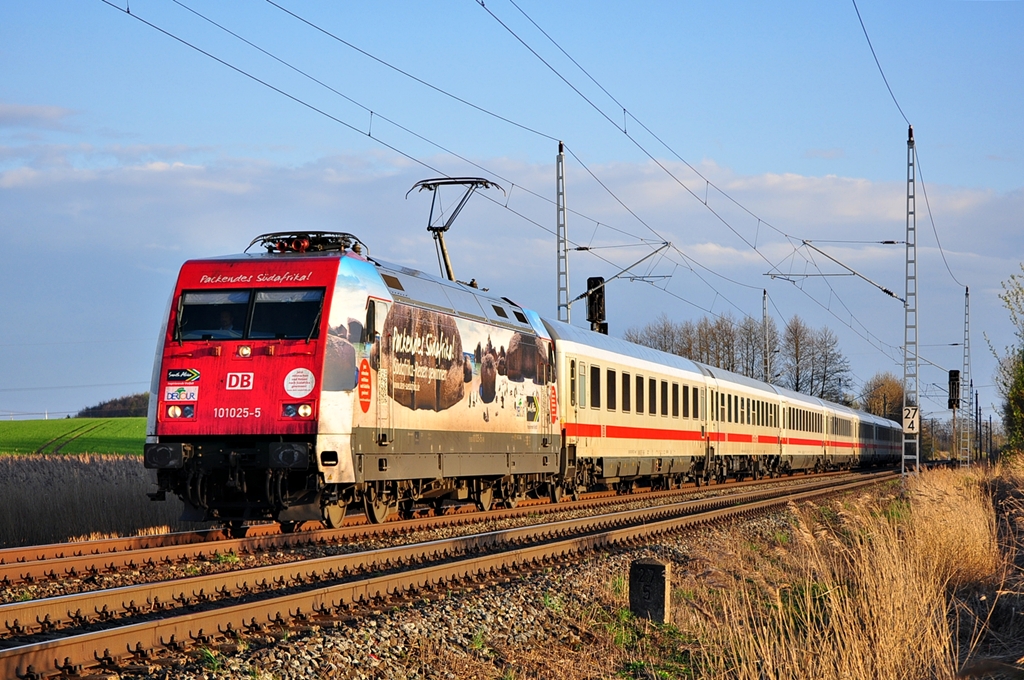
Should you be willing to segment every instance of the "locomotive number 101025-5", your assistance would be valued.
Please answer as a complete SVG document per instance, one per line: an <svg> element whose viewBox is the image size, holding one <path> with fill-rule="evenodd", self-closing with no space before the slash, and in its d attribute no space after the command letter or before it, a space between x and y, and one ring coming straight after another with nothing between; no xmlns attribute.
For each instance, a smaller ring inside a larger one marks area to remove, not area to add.
<svg viewBox="0 0 1024 680"><path fill-rule="evenodd" d="M217 407L212 410L215 418L260 418L262 409L259 407L252 408L246 407L233 407L229 408L225 407Z"/></svg>

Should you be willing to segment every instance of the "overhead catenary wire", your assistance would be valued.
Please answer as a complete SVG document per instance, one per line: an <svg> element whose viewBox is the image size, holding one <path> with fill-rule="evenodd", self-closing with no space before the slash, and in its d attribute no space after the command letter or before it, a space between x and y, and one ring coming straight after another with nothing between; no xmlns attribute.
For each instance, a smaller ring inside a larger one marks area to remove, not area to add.
<svg viewBox="0 0 1024 680"><path fill-rule="evenodd" d="M316 112L326 116L332 120L341 124L348 128L361 134L365 134L379 143L397 153L402 156L415 162L418 164L428 168L440 174L444 174L432 166L418 159L413 157L409 154L404 152L398 148L393 145L386 142L381 138L377 135L373 134L372 130L366 132L328 113L327 112L317 108L286 92L281 89L270 84L260 79L255 77L241 69L230 64L220 59L205 51L200 49L184 40L180 39L166 31L154 25L149 22L143 21L147 24L159 31L166 34L170 37L176 39L194 49L196 49L207 56L237 71L243 75L247 76L269 88L297 102ZM520 212L513 210L509 211L515 214L520 217L525 219L529 222L541 228L550 233L552 231L545 227L536 221L529 218ZM695 260L692 260L692 258L687 258L684 252L677 250L679 249L674 249L680 256L684 258L684 262L688 259L693 262L699 266L716 275L717 276L722 276L715 272L709 268L705 267ZM715 292L716 297L720 296L727 299L721 292L707 282L702 280L711 290ZM726 277L721 277L730 281L735 284L742 285L746 285L739 282L730 280ZM106 0L104 0L107 4L112 6L118 9L121 9L115 5L114 5ZM378 114L377 114L369 109L367 109L372 114L370 115L377 115L375 116L382 117ZM755 246L754 249L763 258L764 256ZM644 224L649 228L657 235L657 231L652 228L648 225ZM689 266L685 267L692 272L693 268ZM610 264L615 264L603 258L601 258ZM581 163L581 165L586 165L581 162L577 156L577 161ZM602 226L608 227L610 225L605 225L598 223L601 227ZM388 122L397 126L397 124L389 120ZM458 154L451 154L455 157L459 157ZM734 304L730 302L735 307L738 309L741 309ZM751 288L760 288L753 286L748 286ZM446 153L451 153L451 152L445 149ZM138 18L134 14L132 18ZM661 289L667 290L667 286ZM845 322L844 322L844 325L851 325ZM430 141L424 138L420 137L426 141ZM514 185L514 182L510 182L510 184ZM508 205L502 207L505 207L508 209ZM869 341L869 344L874 344ZM725 222L727 225L728 223L726 220ZM640 238L635 236L634 236L634 238ZM675 295L674 295L674 297L680 297ZM437 145L440 148L444 148ZM527 188L526 191L530 191ZM125 11L124 9L120 11ZM613 228L612 226L608 228ZM626 231L622 233L627 233ZM729 225L731 229L731 225Z"/></svg>
<svg viewBox="0 0 1024 680"><path fill-rule="evenodd" d="M364 131L301 99L265 81L195 45L146 20L119 7L108 0L102 1L187 46L247 77L326 117L368 137L408 159L425 167L439 174L444 174L441 170L422 161L386 142L370 130ZM302 70L281 59L181 2L175 0L177 5L226 32L296 72L337 94L366 111L384 120L449 154L480 169L508 182L511 186L515 186L514 182L475 163L380 114L326 84ZM360 52L382 63L386 63L379 59L324 30L296 15L281 8L289 14ZM485 196L485 198L506 209L517 216L525 219L530 223L550 233L554 233L551 229L510 208L507 204L497 203L493 198ZM641 244L645 244L651 247L650 242L623 230L595 221L600 226L606 227L637 239ZM712 286L705 280L701 278L702 283L710 288L716 296L728 300L726 296ZM396 67L387 65L403 74L429 86L429 84ZM537 197L550 202L547 198L520 185L521 189ZM577 161L597 180L596 176L585 165L580 159L573 154ZM469 103L449 93L438 90L464 103ZM647 228L660 237L656 230L640 220ZM619 266L605 258L597 258L613 266ZM625 209L630 210L621 200L615 197ZM732 306L739 310L739 306L729 300ZM509 120L496 114L491 114L503 120ZM531 131L537 132L525 126L518 126ZM554 139L554 137L538 133L547 138ZM680 255L685 256L679 249L674 248ZM273 5L280 8L280 6L268 0ZM484 110L479 107L473 106L479 110ZM691 272L693 268L687 267Z"/></svg>
<svg viewBox="0 0 1024 680"><path fill-rule="evenodd" d="M914 162L917 172L917 181L920 183L925 200L926 208L938 249L947 271L954 282L961 287L965 287L953 273L950 267L940 240L928 197L927 191L920 165L916 143L913 149ZM856 0L851 0L853 4L865 38L880 74L893 101L907 125L912 126L899 103L890 85L879 60L856 2Z"/></svg>
<svg viewBox="0 0 1024 680"><path fill-rule="evenodd" d="M634 145L690 195L700 201L709 212L757 254L772 268L778 268L759 249L744 236L722 215L709 204L706 196L702 199L644 147L635 137L629 134L624 125L620 126L607 114L557 70L480 0L474 0L500 25L572 90L580 95L598 114L624 134ZM677 153L672 148L631 113L587 72L580 66L581 70L604 92L623 109L623 113L634 120L655 139L668 149L673 155L705 181L705 188L714 186L717 191L745 212L758 220L758 228L763 223L791 242L795 254L799 250L796 242L803 241L779 229L756 214L713 183ZM888 355L879 345L887 346L892 350L899 349L870 332L864 324L858 321L865 333L860 333L849 323L842 320L837 315L807 292L798 286L803 294L820 306L829 310L832 315L877 349ZM831 285L826 281L830 296L836 298L853 320L857 318ZM575 64L580 65L544 31L538 29L564 54ZM514 6L536 26L537 24L518 6ZM814 266L813 261L806 260Z"/></svg>

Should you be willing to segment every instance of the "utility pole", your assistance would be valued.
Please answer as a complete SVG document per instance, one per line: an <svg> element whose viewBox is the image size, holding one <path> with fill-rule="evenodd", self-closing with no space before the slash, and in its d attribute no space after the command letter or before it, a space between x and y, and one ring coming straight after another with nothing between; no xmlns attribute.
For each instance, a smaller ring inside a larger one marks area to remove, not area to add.
<svg viewBox="0 0 1024 680"><path fill-rule="evenodd" d="M570 324L569 275L567 227L566 220L565 189L564 160L564 149L563 144L560 140L558 154L556 160L556 224L557 258L557 312L558 320Z"/></svg>
<svg viewBox="0 0 1024 680"><path fill-rule="evenodd" d="M763 288L763 320L762 324L763 334L763 362L764 382L771 384L772 382L770 368L770 353L768 327L767 291Z"/></svg>
<svg viewBox="0 0 1024 680"><path fill-rule="evenodd" d="M908 159L907 190L905 323L904 358L904 389L903 410L904 432L901 462L901 474L906 475L911 469L916 475L919 471L919 434L917 425L919 418L918 346L916 231L916 179L915 146L912 126L909 126L907 148Z"/></svg>

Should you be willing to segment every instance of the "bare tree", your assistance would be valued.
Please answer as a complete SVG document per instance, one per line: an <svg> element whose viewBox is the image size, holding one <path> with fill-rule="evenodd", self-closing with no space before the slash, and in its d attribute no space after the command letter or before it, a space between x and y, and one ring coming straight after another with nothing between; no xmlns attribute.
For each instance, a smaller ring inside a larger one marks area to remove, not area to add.
<svg viewBox="0 0 1024 680"><path fill-rule="evenodd" d="M890 372L881 372L872 377L865 384L859 401L859 407L869 413L893 420L900 421L903 401L904 389L902 381L896 376Z"/></svg>
<svg viewBox="0 0 1024 680"><path fill-rule="evenodd" d="M814 333L810 327L801 320L798 316L794 315L787 323L782 335L781 352L782 374L780 378L780 384L794 391L806 393L812 387L811 368L811 360L813 353Z"/></svg>
<svg viewBox="0 0 1024 680"><path fill-rule="evenodd" d="M764 347L763 328L762 324L751 317L746 316L736 330L736 349L738 372L748 377L757 378L763 373L762 360L764 353Z"/></svg>
<svg viewBox="0 0 1024 680"><path fill-rule="evenodd" d="M677 354L679 349L679 325L670 319L663 312L656 320L639 329L633 328L627 329L623 335L624 339L628 341L670 353Z"/></svg>
<svg viewBox="0 0 1024 680"><path fill-rule="evenodd" d="M839 403L846 403L850 401L845 392L849 382L849 362L839 349L839 340L828 327L823 327L814 334L810 364L811 388L809 393L820 398Z"/></svg>

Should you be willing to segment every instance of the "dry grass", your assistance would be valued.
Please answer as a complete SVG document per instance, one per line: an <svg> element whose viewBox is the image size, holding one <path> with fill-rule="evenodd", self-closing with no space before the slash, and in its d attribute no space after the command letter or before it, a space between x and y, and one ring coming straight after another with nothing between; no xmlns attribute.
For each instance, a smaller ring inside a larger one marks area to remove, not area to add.
<svg viewBox="0 0 1024 680"><path fill-rule="evenodd" d="M937 678L970 677L993 668L976 660L995 656L1001 664L1021 656L1020 624L1006 608L1019 611L1021 599L1009 603L1006 587L1018 577L1013 565L1015 536L1000 533L991 490L998 476L982 471L931 471L912 481L905 490L821 507L794 508L792 529L757 542L737 533L724 543L710 570L686 582L676 624L696 637L694 664L701 677L743 680L857 678Z"/></svg>
<svg viewBox="0 0 1024 680"><path fill-rule="evenodd" d="M182 507L180 502L170 498L165 502L151 502L145 493L156 489L150 478L151 471L145 470L140 457L109 455L62 455L50 456L0 455L0 547L50 543L115 535L133 535L158 529L182 530L196 528L195 524L177 522Z"/></svg>

